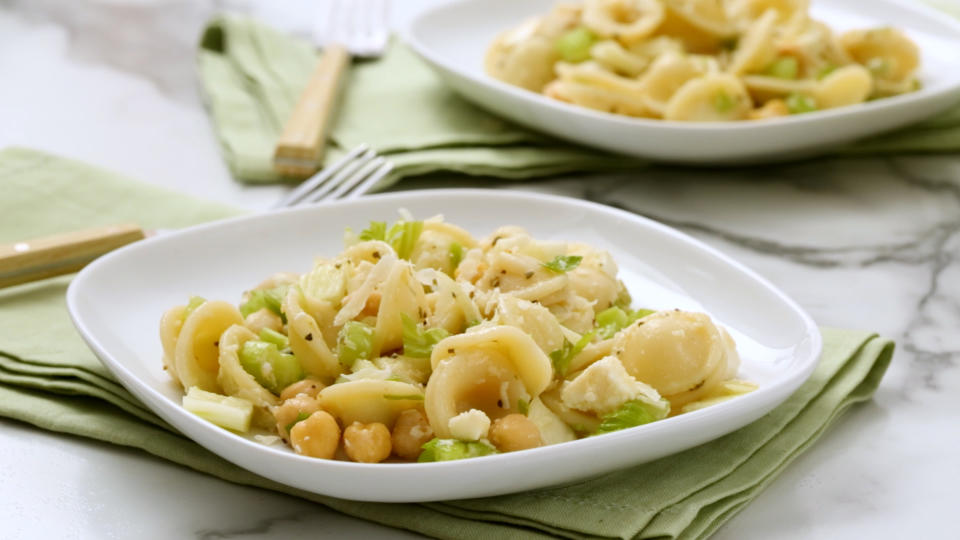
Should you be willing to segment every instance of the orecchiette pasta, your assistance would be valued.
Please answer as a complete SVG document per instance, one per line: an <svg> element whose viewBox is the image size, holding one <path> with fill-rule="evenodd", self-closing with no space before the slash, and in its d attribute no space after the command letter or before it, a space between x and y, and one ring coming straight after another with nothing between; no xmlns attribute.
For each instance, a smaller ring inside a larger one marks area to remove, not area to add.
<svg viewBox="0 0 960 540"><path fill-rule="evenodd" d="M197 297L162 314L160 325L164 369L190 393L183 406L228 429L253 430L255 437L278 436L296 453L322 459L342 458L368 462L407 460L438 461L529 449L636 426L713 405L756 387L736 378L740 360L730 334L704 314L670 311L633 310L614 258L603 249L583 243L536 239L520 227L501 227L482 240L438 217L423 221L375 222L358 234L348 230L344 252L320 259L303 275L278 274L242 294L240 305ZM820 82L831 99L842 99L850 72L840 69ZM714 77L733 78L716 70ZM693 78L687 84L713 80Z"/></svg>
<svg viewBox="0 0 960 540"><path fill-rule="evenodd" d="M497 37L488 49L485 71L494 78L541 93L556 100L607 113L673 121L709 122L768 119L852 105L917 90L920 85L915 75L920 63L918 48L903 32L890 28L855 30L838 35L828 25L809 16L809 0L583 0L582 4L559 4L551 11ZM736 89L734 107L727 99L705 100L718 86L718 79L728 89ZM716 77L721 73L728 73L736 82Z"/></svg>

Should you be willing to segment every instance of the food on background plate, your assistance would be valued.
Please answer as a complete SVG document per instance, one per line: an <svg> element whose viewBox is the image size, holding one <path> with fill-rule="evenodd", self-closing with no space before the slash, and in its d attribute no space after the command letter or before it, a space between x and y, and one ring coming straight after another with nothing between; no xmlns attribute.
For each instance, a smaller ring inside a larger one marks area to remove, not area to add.
<svg viewBox="0 0 960 540"><path fill-rule="evenodd" d="M196 297L165 312L160 323L164 368L186 391L182 406L195 414L231 431L253 434L258 441L281 440L302 456L372 463L387 461L441 461L523 450L626 429L688 412L752 391L756 385L736 379L739 357L732 337L705 314L675 310L634 309L615 262L608 252L582 243L534 240L522 227L504 226L480 240L438 216L424 221L374 222L359 234L347 229L345 250L330 258L319 258L305 274L276 274L244 294L239 305Z"/></svg>
<svg viewBox="0 0 960 540"><path fill-rule="evenodd" d="M827 24L809 17L809 0L586 0L581 3L560 3L546 14L500 34L486 52L485 69L489 76L561 101L601 111L629 116L678 121L711 121L760 120L846 106L918 90L920 84L915 74L920 62L918 47L902 31L888 27L834 32Z"/></svg>

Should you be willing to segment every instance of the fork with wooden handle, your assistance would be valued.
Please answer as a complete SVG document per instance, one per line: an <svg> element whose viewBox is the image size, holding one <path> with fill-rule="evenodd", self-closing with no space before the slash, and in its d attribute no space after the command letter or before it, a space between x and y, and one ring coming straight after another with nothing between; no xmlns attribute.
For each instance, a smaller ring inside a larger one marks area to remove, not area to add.
<svg viewBox="0 0 960 540"><path fill-rule="evenodd" d="M322 3L323 11L318 18L319 22L314 35L314 41L325 46L308 83L285 126L275 148L273 163L275 171L284 176L296 178L306 178L316 172L321 161L339 90L352 56L372 58L381 55L388 42L387 9L386 0L331 0Z"/></svg>

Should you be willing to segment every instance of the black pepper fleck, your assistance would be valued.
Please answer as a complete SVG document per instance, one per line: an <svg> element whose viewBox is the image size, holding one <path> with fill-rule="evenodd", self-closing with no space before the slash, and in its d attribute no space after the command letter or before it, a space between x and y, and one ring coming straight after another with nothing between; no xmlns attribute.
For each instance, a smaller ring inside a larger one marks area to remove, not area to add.
<svg viewBox="0 0 960 540"><path fill-rule="evenodd" d="M313 339L312 333L308 333L305 337L305 340L308 341L312 341Z"/></svg>
<svg viewBox="0 0 960 540"><path fill-rule="evenodd" d="M531 279L533 276L535 272L533 271L527 271L524 275L526 279Z"/></svg>

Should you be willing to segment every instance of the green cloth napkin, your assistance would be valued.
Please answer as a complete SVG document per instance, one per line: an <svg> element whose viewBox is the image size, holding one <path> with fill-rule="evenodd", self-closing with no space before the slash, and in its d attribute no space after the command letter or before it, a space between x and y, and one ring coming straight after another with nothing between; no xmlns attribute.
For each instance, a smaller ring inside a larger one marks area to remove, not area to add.
<svg viewBox="0 0 960 540"><path fill-rule="evenodd" d="M292 489L260 477L220 459L166 425L120 386L82 341L69 320L63 296L71 277L66 276L0 290L0 414L48 429L140 449L167 460L231 482L284 492L308 499L350 515L442 538L530 538L552 535L575 538L705 538L749 502L797 456L812 444L850 405L871 398L892 357L894 343L867 332L823 328L825 348L818 368L800 390L774 411L737 432L676 455L578 484L492 498L420 504L372 504L329 498ZM0 179L7 193L0 201L0 215L5 217L0 242L132 219L146 227L180 227L237 214L235 210L138 183L80 163L25 149L0 150Z"/></svg>
<svg viewBox="0 0 960 540"><path fill-rule="evenodd" d="M327 153L326 161L338 158L344 150L364 142L387 154L395 164L395 170L378 185L381 189L403 177L446 172L511 179L542 177L564 173L635 170L645 166L642 161L568 144L525 130L476 107L453 93L407 46L394 42L379 61L357 62L352 69L330 137L335 147ZM271 159L274 145L313 69L317 53L311 44L248 18L225 15L210 22L201 40L198 61L201 82L223 153L234 177L245 182L273 182L283 180L272 171ZM960 106L920 124L838 149L841 154L876 154L894 152L944 152L960 150Z"/></svg>

